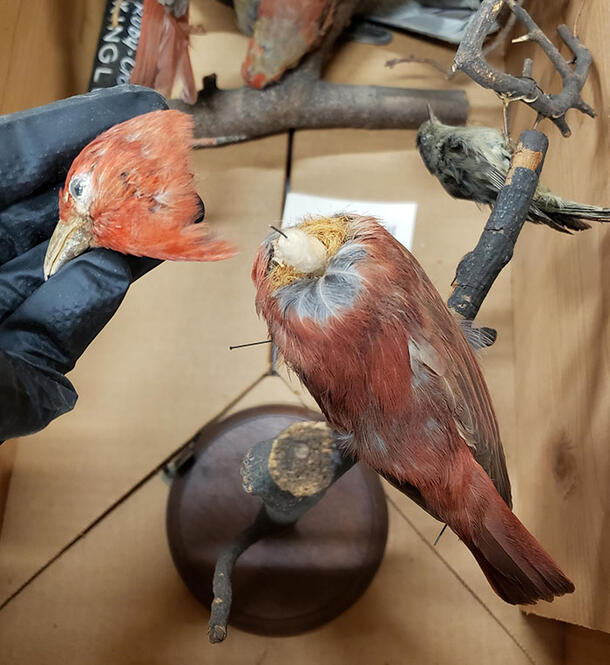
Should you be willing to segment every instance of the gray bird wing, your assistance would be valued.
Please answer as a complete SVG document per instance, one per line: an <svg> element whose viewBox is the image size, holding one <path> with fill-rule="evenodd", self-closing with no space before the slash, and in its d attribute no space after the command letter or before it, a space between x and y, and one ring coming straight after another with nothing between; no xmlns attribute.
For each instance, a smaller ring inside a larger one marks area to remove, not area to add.
<svg viewBox="0 0 610 665"><path fill-rule="evenodd" d="M499 166L508 168L508 164L504 160L497 158L492 162L489 156L475 146L473 140L468 136L463 136L457 133L447 135L440 146L437 175L446 191L454 197L471 200L479 203L492 205L495 201L498 192L504 184L507 170L500 170Z"/></svg>

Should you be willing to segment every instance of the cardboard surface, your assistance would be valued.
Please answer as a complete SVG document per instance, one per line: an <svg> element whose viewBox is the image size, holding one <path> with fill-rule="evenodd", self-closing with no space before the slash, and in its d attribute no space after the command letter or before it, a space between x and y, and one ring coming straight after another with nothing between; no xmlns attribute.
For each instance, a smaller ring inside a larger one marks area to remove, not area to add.
<svg viewBox="0 0 610 665"><path fill-rule="evenodd" d="M435 554L392 501L389 506L390 534L384 561L371 586L355 605L333 622L316 631L290 638L261 638L230 628L228 640L220 646L207 643L207 612L190 596L173 567L165 538L166 485L157 474L66 552L0 612L0 642L6 663L48 665L65 661L93 664L168 665L191 662L234 664L249 663L349 663L404 662L405 657L418 664L433 663L471 664L474 652L481 662L496 665L530 663L513 632L491 617L486 607L449 571L446 562ZM273 401L294 401L280 377L266 377L234 409L247 408L272 396ZM562 641L549 639L536 654L538 664L556 664ZM536 620L544 633L547 622Z"/></svg>
<svg viewBox="0 0 610 665"><path fill-rule="evenodd" d="M0 115L37 106L86 90L91 70L100 27L100 19L107 0L80 0L76 2L67 2L63 0L9 0L0 4Z"/></svg>
<svg viewBox="0 0 610 665"><path fill-rule="evenodd" d="M589 630L580 626L570 625L566 625L565 650L565 661L566 665L607 665L610 654L610 634L604 632Z"/></svg>
<svg viewBox="0 0 610 665"><path fill-rule="evenodd" d="M610 231L607 225L593 224L595 228L572 236L550 232L547 228L527 224L519 240L513 263L513 296L515 323L515 359L518 462L515 475L522 490L516 501L517 509L576 585L576 592L551 604L541 603L527 611L610 632L610 447L607 442L610 427ZM598 205L610 206L610 179L609 175L610 58L606 42L610 24L607 1L587 2L578 20L578 34L595 56L582 96L598 113L596 120L572 110L567 113L572 136L565 139L548 121L540 125L551 141L540 180L558 194L573 200ZM548 4L537 1L532 10L541 16L541 27L554 39L554 26L561 22L573 27L580 4L575 2L548 12ZM544 89L558 90L561 83L542 54L521 50L518 57L534 55L534 70ZM517 129L527 126L534 114L527 108L518 108Z"/></svg>
<svg viewBox="0 0 610 665"><path fill-rule="evenodd" d="M164 521L167 487L155 472L162 460L216 414L272 402L314 403L281 365L278 376L266 377L270 352L266 346L227 352L228 344L265 339L265 327L255 319L249 269L256 245L268 230L266 225L280 219L287 137L281 136L195 154L208 219L242 245L240 258L216 265L164 265L135 285L115 318L89 349L71 376L82 396L76 410L37 435L19 441L0 545L0 582L5 598L23 584L27 585L0 610L0 661L13 664L79 662L153 665L192 662L233 664L386 663L535 663L584 665L587 648L599 660L610 647L592 631L567 632L564 624L522 614L496 598L467 549L449 532L432 548L439 524L389 485L390 535L385 559L369 590L348 612L321 629L295 638L258 638L232 629L226 644L211 647L206 640L207 614L183 588L167 551ZM313 194L389 201L412 200L419 202L413 250L444 297L448 295L457 262L475 243L488 213L468 202L451 200L423 167L414 147L414 131L328 130L295 133L292 168L292 189ZM420 87L466 87L472 107L471 120L500 126L500 107L494 94L474 86L463 75L446 82L437 71L419 63L385 70L384 60L414 52L449 63L451 50L399 34L387 48L346 44L332 61L327 77L339 81ZM520 448L515 440L512 314L510 268L500 275L478 318L499 331L498 341L481 359L495 405L512 476L518 514L547 547L552 545L520 509L531 500L513 472ZM221 86L240 85L239 68L247 40L235 32L231 11L214 0L192 0L192 21L204 24L209 34L192 38L196 78L217 70ZM106 510L110 511L82 538L81 531Z"/></svg>

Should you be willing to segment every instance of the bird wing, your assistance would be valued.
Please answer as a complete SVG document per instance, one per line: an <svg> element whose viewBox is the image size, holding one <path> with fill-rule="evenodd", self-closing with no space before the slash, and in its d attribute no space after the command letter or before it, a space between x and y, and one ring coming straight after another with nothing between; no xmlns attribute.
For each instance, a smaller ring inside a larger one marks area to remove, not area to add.
<svg viewBox="0 0 610 665"><path fill-rule="evenodd" d="M416 377L426 375L426 382L433 381L436 390L444 397L462 437L469 447L474 457L492 480L497 490L509 507L511 506L511 491L502 444L490 396L476 358L457 322L450 313L421 267L417 263L416 268L421 278L422 298L427 304L428 320L422 330L421 337L410 341L409 346L411 369Z"/></svg>
<svg viewBox="0 0 610 665"><path fill-rule="evenodd" d="M497 157L492 161L485 155L472 147L472 142L459 134L449 134L440 146L439 158L437 170L440 179L447 192L455 198L461 198L475 201L479 203L490 204L494 202L498 192L504 185L508 163L504 171L498 168L501 162L504 167L504 161Z"/></svg>

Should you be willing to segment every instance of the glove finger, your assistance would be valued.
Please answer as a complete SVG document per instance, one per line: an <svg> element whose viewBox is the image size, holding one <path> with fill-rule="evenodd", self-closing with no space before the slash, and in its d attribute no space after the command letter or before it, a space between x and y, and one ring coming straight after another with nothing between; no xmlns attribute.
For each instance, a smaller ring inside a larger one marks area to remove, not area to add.
<svg viewBox="0 0 610 665"><path fill-rule="evenodd" d="M0 212L0 266L17 256L21 255L50 237L58 221L58 200L59 184L36 194L24 201L18 201Z"/></svg>
<svg viewBox="0 0 610 665"><path fill-rule="evenodd" d="M150 257L141 257L125 256L126 259L130 268L132 276L132 281L135 281L154 268L161 264L161 260L149 258Z"/></svg>
<svg viewBox="0 0 610 665"><path fill-rule="evenodd" d="M11 355L45 371L51 370L62 373L70 371L78 358L116 311L123 299L132 279L131 267L126 257L110 250L98 249L77 257L31 294L0 326L0 348L10 351Z"/></svg>
<svg viewBox="0 0 610 665"><path fill-rule="evenodd" d="M44 281L42 267L48 241L44 242L0 267L0 324L26 300Z"/></svg>
<svg viewBox="0 0 610 665"><path fill-rule="evenodd" d="M77 399L77 394L69 380L62 374L50 371L44 372L28 363L0 351L0 442L5 439L28 435L43 428L53 419L72 409Z"/></svg>
<svg viewBox="0 0 610 665"><path fill-rule="evenodd" d="M72 161L84 146L103 131L120 122L149 111L168 108L165 99L153 90L141 86L123 85L96 91L52 103L45 106L11 114L0 118L0 184L0 209L29 196L43 187L60 182L64 179Z"/></svg>
<svg viewBox="0 0 610 665"><path fill-rule="evenodd" d="M36 246L0 267L0 324L40 287L44 282L42 267L48 244L48 240ZM117 255L126 261L133 282L161 263L159 260L143 257ZM97 249L87 253L87 255L101 253L105 255L110 251ZM55 280L55 276L50 280Z"/></svg>

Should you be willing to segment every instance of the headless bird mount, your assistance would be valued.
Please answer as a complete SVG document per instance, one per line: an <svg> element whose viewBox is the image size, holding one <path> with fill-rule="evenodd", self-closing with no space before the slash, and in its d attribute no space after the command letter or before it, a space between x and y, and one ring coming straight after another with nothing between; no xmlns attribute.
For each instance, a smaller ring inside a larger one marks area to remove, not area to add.
<svg viewBox="0 0 610 665"><path fill-rule="evenodd" d="M235 89L219 90L214 73L203 78L203 86L193 107L179 100L172 100L169 106L194 115L196 146L209 147L247 140L292 129L345 127L375 129L417 128L426 118L428 103L444 121L456 124L466 123L468 104L463 90L426 90L364 85L337 84L322 80L322 72L337 42L359 6L359 0L263 0L259 3L235 2L239 27L252 36L242 70L248 85Z"/></svg>
<svg viewBox="0 0 610 665"><path fill-rule="evenodd" d="M373 468L433 516L450 526L473 554L495 592L509 604L528 604L573 592L574 586L511 511L511 492L499 433L489 393L473 352L461 328L414 257L373 218L343 215L327 218L313 218L287 230L287 238L273 234L264 241L255 260L252 275L257 290L256 306L267 322L270 334L288 366L300 377L341 439L342 450Z"/></svg>
<svg viewBox="0 0 610 665"><path fill-rule="evenodd" d="M165 260L214 261L232 257L236 251L227 242L212 238L207 224L201 222L204 212L202 203L194 186L189 161L192 138L192 119L188 115L172 110L162 110L138 116L108 129L88 144L74 160L67 175L65 186L59 193L59 221L50 240L44 262L44 275L46 280L69 261L90 248L101 247L136 256L143 256Z"/></svg>
<svg viewBox="0 0 610 665"><path fill-rule="evenodd" d="M258 307L268 320L273 340L313 394L335 429L329 430L337 456L328 457L313 474L319 486L327 488L359 458L369 462L400 489L437 517L448 522L469 547L499 595L507 601L527 603L572 591L574 587L511 512L510 487L497 427L487 389L470 347L477 349L493 343L496 331L471 325L497 274L508 261L535 192L548 143L544 135L531 129L522 134L512 157L511 169L477 247L461 261L449 307L457 316L452 317L419 265L408 252L380 230L374 220L356 217L328 219L277 232L262 244L253 270ZM269 449L259 445L249 453L264 481L263 508L255 521L220 553L214 577L214 593L219 602L213 605L209 633L212 643L226 639L231 604L233 564L250 545L276 531L282 523L296 521L321 497L321 493L304 500L300 490L287 494L284 485L269 475ZM400 435L415 432L420 455L429 462L422 476L409 466L407 447ZM401 428L383 420L393 409L401 412ZM349 345L332 345L336 335L356 333ZM366 249L375 252L378 233L391 256L381 250L372 260ZM403 342L414 331L433 337L434 344L419 336L419 342ZM389 325L398 337L385 353ZM514 536L509 556L502 555L503 545ZM407 271L411 279L394 279L394 272ZM358 387L369 381L365 391L345 389L346 385ZM361 345L365 354L349 352L352 345ZM366 335L380 320L379 334ZM293 475L296 469L289 463L283 473ZM465 508L474 510L473 519L465 519ZM385 288L377 273L393 282ZM385 438L392 442L392 449L382 450ZM339 387L325 382L334 375ZM352 405L345 414L341 401ZM444 327L452 333L442 341ZM305 423L304 427L320 427L319 423ZM358 379L352 384L350 370ZM275 517L268 517L270 506Z"/></svg>

